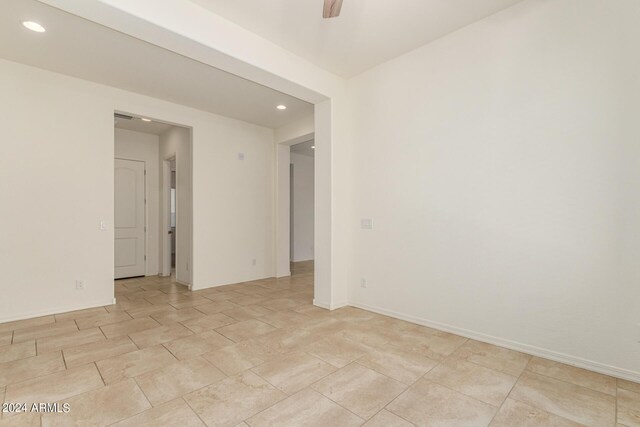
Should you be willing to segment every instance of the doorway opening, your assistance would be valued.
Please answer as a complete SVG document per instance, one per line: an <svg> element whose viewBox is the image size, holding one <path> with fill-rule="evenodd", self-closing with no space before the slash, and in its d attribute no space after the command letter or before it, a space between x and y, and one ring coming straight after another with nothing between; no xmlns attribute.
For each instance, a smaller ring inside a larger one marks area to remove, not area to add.
<svg viewBox="0 0 640 427"><path fill-rule="evenodd" d="M302 268L306 270L313 269L314 253L314 159L315 144L313 139L290 146L290 251L291 273Z"/></svg>
<svg viewBox="0 0 640 427"><path fill-rule="evenodd" d="M315 276L318 272L315 267L316 229L317 225L316 206L316 168L315 137L312 127L311 132L278 143L276 156L277 170L277 192L276 196L277 212L276 277L283 277L304 275L303 281L310 280L314 285L314 295L316 284ZM329 304L322 303L321 307L328 308Z"/></svg>
<svg viewBox="0 0 640 427"><path fill-rule="evenodd" d="M145 276L166 276L166 281L175 282L189 286L191 282L192 251L191 214L192 209L191 188L191 128L133 114L115 112L115 160L114 189L115 213L114 217L115 253L114 278L123 279Z"/></svg>
<svg viewBox="0 0 640 427"><path fill-rule="evenodd" d="M165 268L162 275L167 276L176 277L177 220L177 164L175 156L164 160L163 164L164 176L169 178L165 181L163 190L168 202L164 207L163 218L166 225L166 233L167 235L165 243L166 246L164 252L165 259L163 264Z"/></svg>

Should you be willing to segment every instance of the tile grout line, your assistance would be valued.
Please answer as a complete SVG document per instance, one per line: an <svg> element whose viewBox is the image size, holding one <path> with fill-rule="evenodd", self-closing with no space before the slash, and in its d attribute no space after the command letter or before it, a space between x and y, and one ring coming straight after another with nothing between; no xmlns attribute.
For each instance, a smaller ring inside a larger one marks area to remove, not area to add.
<svg viewBox="0 0 640 427"><path fill-rule="evenodd" d="M109 339L104 332L102 328L103 327L98 327L98 328L102 334L105 338L107 340Z"/></svg>
<svg viewBox="0 0 640 427"><path fill-rule="evenodd" d="M334 374L340 370L354 363L358 363L355 361L353 361L341 368L338 368L334 371L326 375L302 389L309 389L317 393L333 402L337 405L341 407L366 422L369 420L355 413L338 402L337 402L330 397L319 391L312 388L312 386L322 381L328 377ZM399 393L398 396L406 391L406 389ZM304 352L305 354L309 354L309 356L316 357L308 353ZM392 401L395 400L397 396L392 399ZM385 404L381 410L387 406Z"/></svg>
<svg viewBox="0 0 640 427"><path fill-rule="evenodd" d="M142 350L142 348L138 346L138 344L131 338L130 334L125 334L127 335L123 335L125 336L135 345L138 350Z"/></svg>
<svg viewBox="0 0 640 427"><path fill-rule="evenodd" d="M338 369L326 375L297 391L291 394L286 393L286 392L270 382L265 378L258 373L252 370L261 365L259 365L257 365L242 372L250 371L266 382L272 386L277 390L281 391L285 396L285 397L267 408L249 417L250 418L271 408L281 402L307 389L319 394L359 418L364 420L365 422L367 421L339 403L334 401L334 400L320 392L312 388L312 384L313 385L323 380L338 371ZM247 422L245 421L249 418L243 420L243 422ZM262 365L268 362L263 362ZM295 351L289 352L291 353L296 352ZM305 352L301 353L309 354ZM309 356L316 357L311 355Z"/></svg>
<svg viewBox="0 0 640 427"><path fill-rule="evenodd" d="M512 400L534 408L540 411L569 422L579 424L577 425L583 426L583 424L579 423L578 422L557 414L541 408L532 404L531 402L524 401L517 398L511 397L508 398Z"/></svg>
<svg viewBox="0 0 640 427"><path fill-rule="evenodd" d="M207 424L198 413L189 403L185 397L185 395L184 395L181 397L180 398L200 420L203 424L204 425L206 426Z"/></svg>
<svg viewBox="0 0 640 427"><path fill-rule="evenodd" d="M102 373L97 365L97 363L95 360L93 363L100 376L104 386L106 387L107 385L102 374Z"/></svg>
<svg viewBox="0 0 640 427"><path fill-rule="evenodd" d="M160 346L164 348L169 354L171 354L175 361L182 362L182 360L178 359L176 355L168 348L167 348L165 344L169 343L167 342L165 343L161 343ZM159 369L163 369L165 368L161 368ZM186 336L185 338L187 338ZM173 363L175 363L174 361ZM151 372L153 372L152 370Z"/></svg>
<svg viewBox="0 0 640 427"><path fill-rule="evenodd" d="M435 369L443 363L446 358L446 357L439 361L435 360L435 362L437 362L435 366L434 366L422 375L410 386L402 393L399 395L386 405L385 405L383 409L385 409L397 416L403 419L405 419L399 415L392 410L389 406L390 405L398 399L405 393L414 385L419 381L425 377L428 373ZM389 344L395 347L393 344Z"/></svg>
<svg viewBox="0 0 640 427"><path fill-rule="evenodd" d="M157 406L154 406L147 395L142 388L138 382L137 378L141 375L136 376L138 377L133 377L129 378L132 379L136 385L136 386L141 392L149 404L150 408L144 410L128 418L131 418L147 411L162 405L163 404L169 402L165 402ZM165 368L160 368L149 372L155 372ZM140 374L142 375L146 374L145 372L144 374Z"/></svg>
<svg viewBox="0 0 640 427"><path fill-rule="evenodd" d="M530 363L533 357L529 355L529 359L520 373L516 378L516 380L501 404L498 408L498 409L492 418L490 422L491 424L495 418L502 408L507 400L511 398L511 395L513 391L516 387L522 376L526 370L527 367ZM532 406L537 408L536 406L530 405Z"/></svg>
<svg viewBox="0 0 640 427"><path fill-rule="evenodd" d="M527 372L539 376L550 379L570 385L601 394L607 396L616 398L617 394L617 390L614 395L605 392L581 385L555 377L529 370L526 367L525 370ZM613 377L609 377L615 379L617 384L617 379ZM566 366L572 366L571 364ZM587 371L590 372L592 371Z"/></svg>
<svg viewBox="0 0 640 427"><path fill-rule="evenodd" d="M383 410L388 412L409 423L415 426L416 426L416 424L407 419L400 415L395 413L388 408L386 407L390 404L397 399L397 398L391 402L383 407L376 415L383 411ZM374 416L370 418L372 419L376 416L374 414ZM404 394L404 392L400 394ZM399 394L398 398L400 396Z"/></svg>
<svg viewBox="0 0 640 427"><path fill-rule="evenodd" d="M398 416L400 416L387 407L390 405L409 389L412 386L422 379L429 382L429 383L436 384L449 390L462 395L466 397L476 401L484 405L487 405L496 408L496 411L493 416L491 422L499 411L502 405L498 406L492 405L482 401L474 397L453 389L447 386L434 381L429 380L425 378L429 373L437 368L443 364L449 357L463 345L471 339L464 339L466 340L448 355L443 358L432 368L424 374L402 393L395 398L384 407L384 408ZM515 382L512 388L515 387Z"/></svg>
<svg viewBox="0 0 640 427"><path fill-rule="evenodd" d="M526 405L531 406L546 413L553 415L565 420L572 422L577 422L563 416L547 411L547 410L534 405L529 402L525 402L511 396L512 392L516 387L521 378L525 372L532 372L527 370L528 367L532 360L534 356L530 355L530 356L528 361L524 368L518 377L516 382L505 399L503 403L500 408L501 409L505 402L509 399L522 403ZM525 354L527 353L522 353Z"/></svg>
<svg viewBox="0 0 640 427"><path fill-rule="evenodd" d="M64 353L65 352L61 349L58 351L60 351L61 357L62 357L65 368L65 370L68 370L68 368L66 360Z"/></svg>

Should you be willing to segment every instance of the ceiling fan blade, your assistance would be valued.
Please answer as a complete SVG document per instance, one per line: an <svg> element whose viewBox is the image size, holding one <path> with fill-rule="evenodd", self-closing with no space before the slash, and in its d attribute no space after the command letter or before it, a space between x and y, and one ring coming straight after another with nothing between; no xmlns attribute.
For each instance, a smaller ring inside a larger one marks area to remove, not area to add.
<svg viewBox="0 0 640 427"><path fill-rule="evenodd" d="M343 0L324 0L323 18L331 18L339 16L342 5Z"/></svg>

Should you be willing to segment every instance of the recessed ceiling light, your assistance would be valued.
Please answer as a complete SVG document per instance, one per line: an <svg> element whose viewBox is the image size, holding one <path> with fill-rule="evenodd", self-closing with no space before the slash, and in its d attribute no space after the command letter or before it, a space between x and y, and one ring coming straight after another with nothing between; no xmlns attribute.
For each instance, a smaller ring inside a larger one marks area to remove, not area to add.
<svg viewBox="0 0 640 427"><path fill-rule="evenodd" d="M153 120L146 118L141 118L141 120L146 122L150 122Z"/></svg>
<svg viewBox="0 0 640 427"><path fill-rule="evenodd" d="M278 105L276 108L280 110L286 110L287 108L286 106L281 104L282 105Z"/></svg>
<svg viewBox="0 0 640 427"><path fill-rule="evenodd" d="M32 31L42 33L46 31L44 27L38 23L37 22L29 21L23 21L22 23L24 27L25 27Z"/></svg>

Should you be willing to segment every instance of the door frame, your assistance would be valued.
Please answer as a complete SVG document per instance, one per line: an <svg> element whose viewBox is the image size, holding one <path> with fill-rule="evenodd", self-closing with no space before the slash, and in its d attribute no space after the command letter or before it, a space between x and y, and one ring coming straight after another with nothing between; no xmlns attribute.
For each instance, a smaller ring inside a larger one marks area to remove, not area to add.
<svg viewBox="0 0 640 427"><path fill-rule="evenodd" d="M143 189L144 197L143 205L144 213L144 274L145 278L149 274L148 269L148 264L147 260L149 255L148 252L149 245L148 242L149 237L148 228L148 215L149 211L147 205L148 191L147 180L147 168L146 161L141 159L128 157L118 156L114 156L114 160L122 160L139 162L143 164L144 168L143 180L143 184L144 190ZM114 217L114 243L115 241L115 215ZM115 277L115 264L114 267L114 280L118 280ZM115 197L115 186L114 188L114 199ZM115 203L114 205L114 216L115 214Z"/></svg>
<svg viewBox="0 0 640 427"><path fill-rule="evenodd" d="M162 253L161 260L162 264L161 271L161 276L171 276L171 240L168 233L170 226L171 192L171 161L175 159L176 167L176 231L173 237L176 243L176 266L178 260L179 254L177 242L177 236L179 232L177 225L178 211L179 207L178 198L178 165L176 152L174 152L165 157L162 162L162 200L161 243Z"/></svg>

